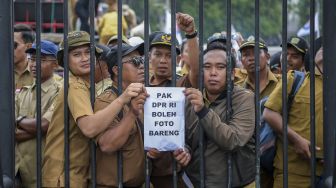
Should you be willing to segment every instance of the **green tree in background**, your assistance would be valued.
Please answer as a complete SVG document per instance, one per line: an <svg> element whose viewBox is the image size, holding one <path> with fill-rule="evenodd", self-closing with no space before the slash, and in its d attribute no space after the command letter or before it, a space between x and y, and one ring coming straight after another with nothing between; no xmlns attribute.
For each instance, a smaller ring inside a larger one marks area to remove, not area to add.
<svg viewBox="0 0 336 188"><path fill-rule="evenodd" d="M260 13L260 36L266 40L270 45L277 45L281 42L282 20L282 0L262 0L259 7ZM241 32L244 38L248 37L250 35L254 35L255 27L255 12L254 1L248 0L233 0L231 7L232 18L231 22L237 32ZM216 0L206 0L204 3L204 37L205 39L214 33L226 30L226 1ZM150 6L150 10L149 14L151 27L152 31L160 30L164 24L165 11L166 7L170 8L167 0L149 0ZM309 16L309 0L301 0L293 2L289 1L288 11L291 11L299 16L299 24L304 24ZM197 26L198 24L198 0L176 0L177 11L185 12L192 15L195 19ZM122 1L128 4L136 11L139 21L142 21L144 17L143 13L144 9L144 5L143 1L127 0Z"/></svg>

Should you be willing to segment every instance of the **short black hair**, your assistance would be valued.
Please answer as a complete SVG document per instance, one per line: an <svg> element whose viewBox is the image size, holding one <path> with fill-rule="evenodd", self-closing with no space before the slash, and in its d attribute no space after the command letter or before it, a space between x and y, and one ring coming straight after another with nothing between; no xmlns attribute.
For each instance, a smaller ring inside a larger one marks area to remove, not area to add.
<svg viewBox="0 0 336 188"><path fill-rule="evenodd" d="M15 25L14 26L14 32L18 32L22 34L22 38L25 43L34 43L35 39L35 33L34 31L29 25L25 24L17 24Z"/></svg>
<svg viewBox="0 0 336 188"><path fill-rule="evenodd" d="M219 41L215 41L211 43L206 47L208 48L204 51L204 55L210 51L215 50L222 50L226 52L227 54L227 49L226 44L222 43L224 42ZM233 53L231 53L231 60L232 68L235 68L236 64L235 58Z"/></svg>

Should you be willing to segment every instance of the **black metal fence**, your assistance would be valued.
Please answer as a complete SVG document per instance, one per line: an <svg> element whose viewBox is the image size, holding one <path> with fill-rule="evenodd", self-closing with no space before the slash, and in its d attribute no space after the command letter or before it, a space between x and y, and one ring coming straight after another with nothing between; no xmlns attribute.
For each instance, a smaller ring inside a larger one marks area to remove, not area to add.
<svg viewBox="0 0 336 188"><path fill-rule="evenodd" d="M0 187L13 187L14 179L15 140L14 135L15 127L13 59L13 1L1 0L0 11L0 40L1 48L0 55L3 61L0 71L0 131L0 153L1 159L0 172L3 176L0 180ZM336 165L335 161L336 143L336 130L335 126L336 118L336 84L336 65L335 61L336 55L334 51L336 47L336 30L334 26L336 18L336 0L323 0L323 51L324 63L323 91L324 153L324 166L323 177L325 177L324 187L336 187ZM42 187L41 163L42 159L41 148L42 135L41 130L41 64L40 56L41 52L41 0L36 0L36 13L37 73L37 135L37 157L36 161L37 167L37 187ZM69 72L64 70L64 125L65 181L65 187L70 187L69 160L70 149L69 144L69 112L67 103L69 80ZM284 173L283 183L284 187L288 187L288 168L287 163L288 159L287 116L287 87L283 87L282 99L283 113L283 155L284 161L283 165ZM203 76L202 69L203 59L204 1L199 0L199 23L198 27L199 35L199 67L199 90L203 89ZM315 86L314 75L310 81L310 101L311 147L315 148ZM171 0L171 7L172 49L172 57L176 57L175 44L176 23L175 19L176 9L176 0ZM145 17L145 54L149 52L149 0L144 0ZM68 45L67 36L69 23L68 19L64 19L64 69L69 71L68 56ZM314 25L315 2L310 0L310 48L314 51ZM287 40L287 1L283 0L282 15L282 43L285 44ZM91 141L91 169L92 187L96 187L95 143ZM259 0L255 0L255 34L256 44L259 43L260 30L259 9ZM311 184L313 188L316 181L316 153L313 148L311 162ZM123 187L123 178L122 153L118 151L118 177L119 187ZM205 187L205 158L201 155L200 169L201 179L199 187ZM92 107L95 100L94 73L94 63L91 63L91 88L91 101ZM256 152L256 187L260 187L260 153ZM287 86L287 60L283 57L282 68L282 84ZM90 24L91 42L91 62L94 62L94 25ZM149 86L149 57L145 55L145 86ZM255 59L256 84L255 90L260 91L259 76L259 58ZM226 8L227 26L231 26L231 0L227 0ZM227 80L231 80L231 73L233 68L230 63L232 54L228 49L228 57ZM232 187L231 157L228 161L228 187ZM118 0L118 23L122 23L122 0ZM176 59L172 58L173 81L172 87L176 82ZM90 1L90 23L94 23L94 1ZM122 27L118 27L118 47L120 50L122 43ZM177 177L176 162L174 162L173 175L174 187L177 187ZM310 67L310 72L314 72L314 56L312 52L309 57ZM260 110L256 102L256 125L260 125ZM68 18L68 3L63 3L63 18ZM149 180L148 160L146 157L146 187L149 187ZM200 130L199 148L204 151L203 139L204 133ZM228 107L230 107L232 87L228 87L227 93L228 101ZM121 53L119 49L118 56L119 72L122 72L121 59ZM119 94L122 94L121 74L119 74L118 83ZM259 46L257 44L254 51L255 57L259 57ZM283 44L282 49L283 56L286 57L287 51L287 46ZM231 36L231 27L226 27L227 36ZM259 92L255 92L255 101L260 100ZM231 49L231 41L227 39L227 48ZM257 135L256 150L259 151L259 140ZM260 134L259 126L256 126L256 135Z"/></svg>

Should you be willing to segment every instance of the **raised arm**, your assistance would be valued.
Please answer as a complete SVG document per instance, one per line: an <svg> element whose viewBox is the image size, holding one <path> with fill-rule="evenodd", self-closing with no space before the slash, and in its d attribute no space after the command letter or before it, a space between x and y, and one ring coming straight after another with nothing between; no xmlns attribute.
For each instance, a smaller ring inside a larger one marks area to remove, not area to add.
<svg viewBox="0 0 336 188"><path fill-rule="evenodd" d="M196 33L195 37L188 39L186 45L188 46L189 66L190 68L188 77L192 87L197 88L198 86L198 81L199 61L199 45L197 35ZM180 29L185 32L186 35L191 36L192 36L197 32L195 28L194 18L187 14L179 13L177 13L176 18L177 23Z"/></svg>

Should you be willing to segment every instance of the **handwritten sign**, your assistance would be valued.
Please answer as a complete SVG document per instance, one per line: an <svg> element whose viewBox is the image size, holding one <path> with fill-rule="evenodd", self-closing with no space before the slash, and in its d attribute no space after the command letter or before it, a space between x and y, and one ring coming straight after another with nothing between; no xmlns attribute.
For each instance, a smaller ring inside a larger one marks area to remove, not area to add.
<svg viewBox="0 0 336 188"><path fill-rule="evenodd" d="M185 138L185 132L184 134L185 126L184 110L185 106L185 96L183 92L184 88L178 87L147 87L146 90L150 96L146 100L144 107L144 144L146 151L150 148L155 148L160 151L173 151L179 148L184 148Z"/></svg>

